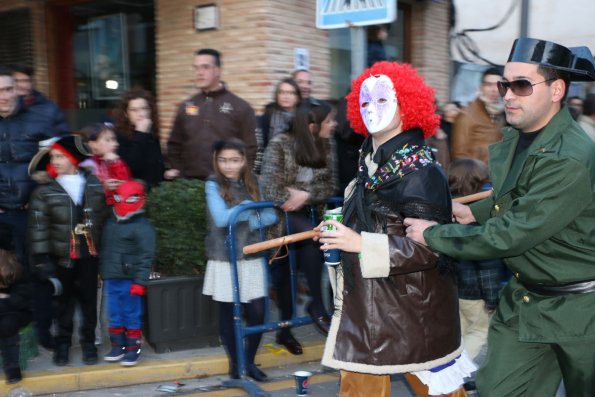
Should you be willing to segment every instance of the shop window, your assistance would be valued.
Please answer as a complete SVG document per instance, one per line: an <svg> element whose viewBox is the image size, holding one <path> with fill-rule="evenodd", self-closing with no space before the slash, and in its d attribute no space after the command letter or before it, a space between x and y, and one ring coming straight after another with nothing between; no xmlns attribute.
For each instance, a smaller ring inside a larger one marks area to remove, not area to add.
<svg viewBox="0 0 595 397"><path fill-rule="evenodd" d="M123 1L115 0L82 2L77 1L65 6L63 1L53 9L55 21L60 21L60 25L55 28L58 43L52 66L56 72L56 84L60 90L60 105L66 110L72 128L79 128L88 123L109 119L120 95L131 88L144 88L155 94L156 82L154 0Z"/></svg>

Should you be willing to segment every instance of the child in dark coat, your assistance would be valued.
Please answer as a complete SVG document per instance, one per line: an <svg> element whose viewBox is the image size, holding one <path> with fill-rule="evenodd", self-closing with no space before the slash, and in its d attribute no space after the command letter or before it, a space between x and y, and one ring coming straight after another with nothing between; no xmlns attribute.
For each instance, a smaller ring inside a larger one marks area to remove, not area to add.
<svg viewBox="0 0 595 397"><path fill-rule="evenodd" d="M143 296L145 295L154 256L156 238L154 229L144 214L145 193L143 185L136 181L125 181L116 188L114 196L114 216L107 221L104 230L100 269L104 284L105 298L107 302L110 338L112 350L104 356L104 360L110 362L120 361L122 366L135 366L141 351L141 336L143 309Z"/></svg>
<svg viewBox="0 0 595 397"><path fill-rule="evenodd" d="M78 165L88 156L88 151L79 136L70 135L50 143L48 147L41 149L29 164L29 173L41 184L33 191L29 204L28 237L34 275L40 280L59 280L54 286L57 304L56 316L58 329L53 360L56 365L63 366L69 362L69 352L72 337L74 312L76 303L80 306L82 317L79 340L81 345L83 362L88 365L97 364L97 350L94 344L97 319L97 297L96 292L98 268L98 254L101 232L105 211L105 197L102 184L96 177Z"/></svg>

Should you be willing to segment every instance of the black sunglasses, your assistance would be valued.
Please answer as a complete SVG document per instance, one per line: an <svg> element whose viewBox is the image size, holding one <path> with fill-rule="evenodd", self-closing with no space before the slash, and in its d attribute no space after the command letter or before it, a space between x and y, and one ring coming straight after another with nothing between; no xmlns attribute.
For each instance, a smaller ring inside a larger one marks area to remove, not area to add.
<svg viewBox="0 0 595 397"><path fill-rule="evenodd" d="M556 78L552 78L533 84L529 81L525 79L510 81L498 81L497 86L500 96L503 97L505 96L508 89L510 88L513 93L518 96L530 96L533 92L533 86L551 81L556 80Z"/></svg>

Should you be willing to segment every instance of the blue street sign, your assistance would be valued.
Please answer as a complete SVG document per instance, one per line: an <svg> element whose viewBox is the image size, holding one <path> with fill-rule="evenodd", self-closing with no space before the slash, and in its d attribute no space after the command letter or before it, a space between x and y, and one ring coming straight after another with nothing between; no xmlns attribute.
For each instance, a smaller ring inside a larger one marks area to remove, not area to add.
<svg viewBox="0 0 595 397"><path fill-rule="evenodd" d="M331 29L348 27L353 26L363 26L388 23L394 22L396 18L396 0L317 0L317 15L316 26L320 29Z"/></svg>

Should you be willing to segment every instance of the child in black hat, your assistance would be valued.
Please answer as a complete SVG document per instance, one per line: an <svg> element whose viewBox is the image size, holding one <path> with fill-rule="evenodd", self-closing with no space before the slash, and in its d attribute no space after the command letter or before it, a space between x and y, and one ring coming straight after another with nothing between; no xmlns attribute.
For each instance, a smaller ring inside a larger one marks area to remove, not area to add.
<svg viewBox="0 0 595 397"><path fill-rule="evenodd" d="M11 243L12 239L11 225L0 224L0 351L2 355L3 365L7 385L19 382L22 378L19 362L19 331L31 321L30 305L31 301L31 288L23 271L22 267L18 261Z"/></svg>
<svg viewBox="0 0 595 397"><path fill-rule="evenodd" d="M87 170L79 167L79 163L87 157L88 152L79 136L74 135L61 138L40 151L29 164L29 172L40 184L33 193L30 200L28 230L29 247L35 276L41 279L50 279L55 276L63 290L56 289L58 332L55 339L54 363L59 366L67 365L69 359L75 302L79 303L82 313L82 325L80 329L80 340L84 363L89 365L97 362L97 350L95 346L95 328L97 320L96 291L98 268L97 258L102 225L105 213L105 198L101 182Z"/></svg>

